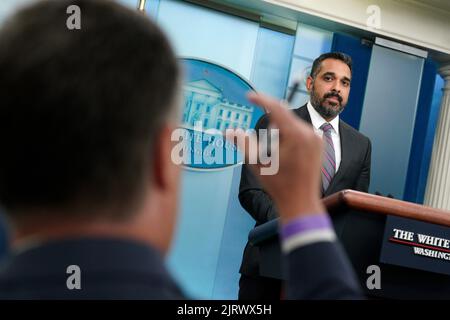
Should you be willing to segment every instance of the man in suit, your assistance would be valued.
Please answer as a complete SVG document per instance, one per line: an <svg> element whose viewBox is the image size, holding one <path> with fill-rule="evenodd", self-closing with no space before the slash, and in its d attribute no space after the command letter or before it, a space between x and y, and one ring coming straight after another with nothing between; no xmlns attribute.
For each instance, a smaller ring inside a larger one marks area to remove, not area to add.
<svg viewBox="0 0 450 320"><path fill-rule="evenodd" d="M311 125L318 136L323 137L325 148L322 163L322 183L319 189L323 197L327 196L344 189L350 189L367 192L369 186L370 176L371 144L369 139L351 127L339 118L339 114L343 111L348 101L350 89L352 68L352 62L350 57L342 53L333 52L323 54L314 61L305 85L310 93L310 101L305 105L293 111L298 117ZM279 299L282 284L279 280L261 276L259 272L260 257L258 248L247 243L243 254L243 258L240 270L241 275L240 282L239 298L244 300L255 299ZM247 165L243 165L242 169L239 195L239 199L242 206L256 221L255 227L278 217L278 211L271 198L260 185L259 178L250 171ZM260 118L255 129L268 129L269 118L266 114Z"/></svg>
<svg viewBox="0 0 450 320"><path fill-rule="evenodd" d="M0 202L12 227L11 251L0 268L0 299L181 299L185 296L164 267L164 256L169 249L175 228L180 170L171 159L174 142L170 140L181 113L179 71L175 57L164 35L149 19L110 1L94 0L50 0L39 2L20 11L8 21L0 32L0 111ZM272 112L274 124L285 123L291 130L282 129L280 145L280 168L277 175L265 177L261 181L279 207L282 223L283 245L289 275L288 298L360 298L360 290L350 265L338 243L318 194L309 190L318 188L320 174L318 162L322 149L311 129L282 107L279 102L259 94L249 98ZM66 24L68 5L78 5L82 10L81 30L67 30ZM315 241L304 241L314 234ZM293 178L290 184L285 184L288 176ZM287 154L297 157L294 162ZM322 269L318 274L316 265Z"/></svg>

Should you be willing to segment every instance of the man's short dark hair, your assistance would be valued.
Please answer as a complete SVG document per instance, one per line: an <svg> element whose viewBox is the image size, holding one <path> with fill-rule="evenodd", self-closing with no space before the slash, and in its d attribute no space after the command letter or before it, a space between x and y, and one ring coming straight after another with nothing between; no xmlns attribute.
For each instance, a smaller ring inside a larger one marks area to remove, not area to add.
<svg viewBox="0 0 450 320"><path fill-rule="evenodd" d="M345 63L349 68L351 73L352 69L352 60L350 56L346 54L339 52L331 52L329 53L324 53L314 60L311 70L310 75L314 79L320 71L322 62L327 59L334 59L339 60Z"/></svg>
<svg viewBox="0 0 450 320"><path fill-rule="evenodd" d="M63 208L82 203L101 206L109 204L115 207L129 203L139 194L149 174L153 144L157 131L173 111L177 94L179 72L176 58L166 38L160 30L148 17L111 1L91 0L49 0L39 2L18 12L5 23L0 34L0 203L12 212L30 208ZM66 11L69 5L77 5L81 11L81 29L68 30L66 22L70 15Z"/></svg>

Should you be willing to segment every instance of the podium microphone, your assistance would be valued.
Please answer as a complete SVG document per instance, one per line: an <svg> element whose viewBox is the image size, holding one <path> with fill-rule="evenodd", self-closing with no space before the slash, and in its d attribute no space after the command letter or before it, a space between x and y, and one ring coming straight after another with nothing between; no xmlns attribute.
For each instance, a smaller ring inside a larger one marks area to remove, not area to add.
<svg viewBox="0 0 450 320"><path fill-rule="evenodd" d="M294 79L293 85L291 90L288 96L287 100L286 100L289 105L291 104L295 95L297 91L300 86L302 80L301 76L296 76Z"/></svg>

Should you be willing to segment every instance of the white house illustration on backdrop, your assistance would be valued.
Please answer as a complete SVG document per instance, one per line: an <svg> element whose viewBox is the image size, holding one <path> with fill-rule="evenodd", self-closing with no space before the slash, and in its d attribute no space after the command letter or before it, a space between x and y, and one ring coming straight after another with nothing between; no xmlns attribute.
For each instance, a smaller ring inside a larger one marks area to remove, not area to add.
<svg viewBox="0 0 450 320"><path fill-rule="evenodd" d="M221 90L205 79L201 79L184 84L183 88L185 101L183 115L183 125L187 128L193 129L196 122L201 121L204 130L212 128L220 130L231 128L240 128L247 130L250 126L254 107L231 102L224 98Z"/></svg>

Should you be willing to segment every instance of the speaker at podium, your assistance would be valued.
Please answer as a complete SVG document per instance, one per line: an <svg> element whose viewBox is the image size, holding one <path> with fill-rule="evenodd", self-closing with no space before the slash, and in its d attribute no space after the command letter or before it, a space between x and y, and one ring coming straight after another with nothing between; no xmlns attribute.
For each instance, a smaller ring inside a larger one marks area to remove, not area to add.
<svg viewBox="0 0 450 320"><path fill-rule="evenodd" d="M379 299L450 299L450 212L403 201L351 190L344 190L322 199L333 222L336 233L350 260L364 292L370 298ZM261 260L260 269L261 276L280 279L286 279L281 262L281 252L278 234L278 218L257 227L250 232L249 240L252 245L259 247Z"/></svg>

